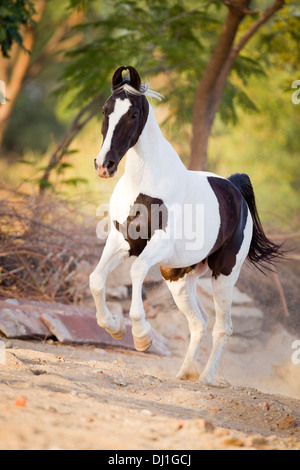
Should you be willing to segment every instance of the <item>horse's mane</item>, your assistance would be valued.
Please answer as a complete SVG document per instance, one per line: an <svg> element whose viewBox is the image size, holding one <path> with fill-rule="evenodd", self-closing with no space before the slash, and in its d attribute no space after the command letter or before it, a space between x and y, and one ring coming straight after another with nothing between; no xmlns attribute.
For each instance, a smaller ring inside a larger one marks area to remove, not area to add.
<svg viewBox="0 0 300 470"><path fill-rule="evenodd" d="M161 101L164 97L163 95L155 91L150 89L150 87L148 83L144 84L142 83L139 90L138 90L133 87L127 82L126 82L116 89L113 90L113 93L119 93L123 91L128 94L130 95L141 96L146 96L150 98L155 98Z"/></svg>

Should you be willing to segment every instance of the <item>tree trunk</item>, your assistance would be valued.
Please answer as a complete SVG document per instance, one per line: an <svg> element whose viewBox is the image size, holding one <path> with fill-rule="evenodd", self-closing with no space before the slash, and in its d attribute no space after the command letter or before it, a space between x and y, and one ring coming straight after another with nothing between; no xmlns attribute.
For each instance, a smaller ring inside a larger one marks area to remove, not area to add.
<svg viewBox="0 0 300 470"><path fill-rule="evenodd" d="M193 128L193 133L191 145L190 169L197 170L201 170L205 168L207 156L208 140L216 112L220 104L220 95L223 91L221 88L220 77L221 73L230 53L239 26L245 15L241 10L234 8L229 8L229 10L215 49L209 62L202 76L195 96L192 122ZM247 7L250 2L251 0L247 2Z"/></svg>
<svg viewBox="0 0 300 470"><path fill-rule="evenodd" d="M2 57L0 60L0 64L2 75L0 79L4 80L6 85L6 96L7 100L5 104L0 105L0 151L3 140L14 105L19 93L27 70L30 62L30 54L19 47L15 46L11 59L6 59ZM23 41L23 45L26 50L31 51L34 43L34 27L27 27L24 34ZM46 6L46 0L39 0L35 2L35 7L36 13L33 17L34 21L39 22Z"/></svg>
<svg viewBox="0 0 300 470"><path fill-rule="evenodd" d="M229 9L228 13L215 49L207 66L202 76L195 96L192 123L192 130L191 151L189 168L193 170L204 170L206 166L208 146L208 142L215 116L220 106L226 82L232 66L236 58L242 49L262 25L268 21L271 16L284 5L284 0L275 0L273 4L263 13L261 17L252 24L236 45L234 43L240 24L245 16L249 14L258 13L249 10L252 0L222 0Z"/></svg>

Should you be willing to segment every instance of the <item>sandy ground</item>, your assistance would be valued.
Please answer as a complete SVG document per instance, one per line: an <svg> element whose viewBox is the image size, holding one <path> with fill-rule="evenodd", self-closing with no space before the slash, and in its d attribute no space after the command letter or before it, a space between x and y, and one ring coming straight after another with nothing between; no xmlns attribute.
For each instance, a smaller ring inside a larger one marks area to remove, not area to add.
<svg viewBox="0 0 300 470"><path fill-rule="evenodd" d="M226 364L234 362L235 374L243 384L242 369L250 384L247 369L251 370L247 349L242 352L234 353L235 343L225 354L226 359L222 371L222 380L218 379L216 386L204 386L197 382L183 382L175 379L175 373L179 369L187 342L187 333L182 318L177 316L179 324L175 325L173 317L173 330L169 328L168 344L171 351L171 356L161 357L147 353L137 353L132 351L100 349L92 346L64 346L52 341L42 343L31 341L10 340L6 345L6 365L0 365L0 449L63 449L151 450L234 449L300 449L300 408L298 399L272 393L265 393L249 386L231 385L228 381L229 373ZM152 320L162 326L171 320L174 312L159 321L158 317ZM263 386L272 388L276 385L266 379ZM201 351L204 357L208 346L204 344ZM263 389L262 374L256 374L256 379L260 378ZM230 383L236 383L233 375Z"/></svg>

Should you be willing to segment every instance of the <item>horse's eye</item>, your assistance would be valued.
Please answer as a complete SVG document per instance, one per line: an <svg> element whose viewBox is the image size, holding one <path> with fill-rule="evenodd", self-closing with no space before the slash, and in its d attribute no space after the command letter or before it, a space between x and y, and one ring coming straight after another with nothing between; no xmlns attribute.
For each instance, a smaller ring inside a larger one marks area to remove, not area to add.
<svg viewBox="0 0 300 470"><path fill-rule="evenodd" d="M131 119L133 119L133 120L137 118L138 114L137 112L136 112L132 114Z"/></svg>

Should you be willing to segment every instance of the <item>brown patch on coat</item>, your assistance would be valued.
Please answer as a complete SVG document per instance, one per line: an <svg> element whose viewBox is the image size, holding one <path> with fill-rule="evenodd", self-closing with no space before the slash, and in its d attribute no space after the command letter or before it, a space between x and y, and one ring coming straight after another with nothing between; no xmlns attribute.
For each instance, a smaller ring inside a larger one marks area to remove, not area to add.
<svg viewBox="0 0 300 470"><path fill-rule="evenodd" d="M208 264L213 276L216 278L221 274L228 276L231 274L232 270L236 263L236 258L244 239L244 230L246 225L248 213L248 207L245 200L237 187L228 180L215 177L207 177L208 180L218 200L219 204L220 217L221 221L219 232L216 242L208 257Z"/></svg>
<svg viewBox="0 0 300 470"><path fill-rule="evenodd" d="M160 269L162 275L164 279L173 282L171 281L176 281L184 277L186 273L187 274L192 271L196 268L197 264L195 264L195 265L187 267L181 268L170 268L161 266Z"/></svg>
<svg viewBox="0 0 300 470"><path fill-rule="evenodd" d="M125 222L121 225L118 221L114 221L114 224L117 230L123 235L124 239L128 242L130 247L129 252L129 256L139 256L147 245L156 230L165 230L168 222L168 212L167 208L161 199L151 197L144 194L140 193L132 206L130 207L129 214Z"/></svg>

